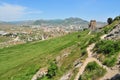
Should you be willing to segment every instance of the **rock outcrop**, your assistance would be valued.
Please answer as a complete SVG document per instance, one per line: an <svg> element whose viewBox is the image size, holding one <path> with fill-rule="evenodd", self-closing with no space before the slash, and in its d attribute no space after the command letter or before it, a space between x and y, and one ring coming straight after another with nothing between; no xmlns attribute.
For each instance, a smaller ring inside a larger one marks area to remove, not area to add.
<svg viewBox="0 0 120 80"><path fill-rule="evenodd" d="M73 70L70 71L66 74L61 77L60 80L70 80L71 77L73 72L71 71Z"/></svg>
<svg viewBox="0 0 120 80"><path fill-rule="evenodd" d="M46 75L48 73L48 69L46 68L40 68L42 69L38 69L40 70L33 76L31 80L37 80L37 79L42 77Z"/></svg>
<svg viewBox="0 0 120 80"><path fill-rule="evenodd" d="M120 39L120 22L118 25L114 26L113 30L111 32L110 30L110 34L109 32L105 38L105 39L111 40L115 40Z"/></svg>

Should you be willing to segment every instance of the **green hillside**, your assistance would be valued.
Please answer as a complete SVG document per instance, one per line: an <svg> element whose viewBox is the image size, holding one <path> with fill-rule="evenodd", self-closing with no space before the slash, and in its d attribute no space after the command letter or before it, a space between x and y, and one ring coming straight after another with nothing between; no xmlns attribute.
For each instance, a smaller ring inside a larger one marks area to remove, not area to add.
<svg viewBox="0 0 120 80"><path fill-rule="evenodd" d="M38 42L34 43L29 43L15 46L7 48L1 49L0 50L0 80L30 80L31 78L41 66L42 67L48 66L48 62L51 60L53 60L58 54L59 56L59 52L64 49L73 45L77 44L77 42L80 42L82 46L87 41L88 41L91 36L87 36L88 32L89 31L84 31L82 32L70 33L70 34L60 37L48 40ZM80 38L76 37L79 35L80 35Z"/></svg>
<svg viewBox="0 0 120 80"><path fill-rule="evenodd" d="M77 59L82 61L83 59L83 64L86 57L88 57L86 53L86 49L90 44L95 43L95 47L93 50L97 52L98 57L102 64L109 66L114 66L117 60L118 54L120 50L120 45L115 45L120 43L120 41L104 40L100 40L100 37L105 34L110 32L114 27L114 26L120 22L119 20L115 20L114 22L109 25L108 25L101 29L101 32L92 32L91 34L87 34L90 32L88 30L79 32L76 32L70 33L66 35L43 41L35 42L28 43L14 46L6 48L0 49L0 80L31 80L31 79L36 72L41 68L46 67L50 67L50 63L55 60L57 56L59 56L64 52L70 51L69 52L71 53L60 61L59 61L61 66L59 66L55 76L50 79L48 79L45 77L39 80L57 80L61 78L64 74L74 68L73 64ZM94 63L97 67L93 70L97 72L93 72L95 73L88 75L91 72L89 69L86 69L85 68L85 72L82 76L83 79L88 79L92 80L93 76L92 75L96 74L95 79L96 77L96 79L105 74L105 70L103 68L103 73L99 74L101 67ZM78 71L78 68L73 70L74 74L72 75L71 80L73 80L75 77ZM102 58L99 54L103 56L105 58ZM93 65L89 66L92 67L93 67ZM83 76L86 75L87 75L89 76ZM107 50L107 54L106 52Z"/></svg>

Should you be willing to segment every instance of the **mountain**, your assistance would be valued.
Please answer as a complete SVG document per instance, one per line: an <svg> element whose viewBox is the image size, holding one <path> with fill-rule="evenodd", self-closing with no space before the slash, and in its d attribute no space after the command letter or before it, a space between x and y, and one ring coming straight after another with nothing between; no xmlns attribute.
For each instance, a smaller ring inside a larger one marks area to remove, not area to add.
<svg viewBox="0 0 120 80"><path fill-rule="evenodd" d="M66 26L74 25L75 26L79 26L87 28L89 23L89 22L80 18L69 17L71 18L67 18L62 20L63 19L49 20L37 20L32 24L37 25L46 25L57 26L61 25L65 27ZM97 27L101 27L107 24L104 22L97 22Z"/></svg>
<svg viewBox="0 0 120 80"><path fill-rule="evenodd" d="M35 22L32 20L28 20L24 21L13 21L8 23L10 23L16 25L31 25Z"/></svg>
<svg viewBox="0 0 120 80"><path fill-rule="evenodd" d="M0 21L0 25L11 24L11 23L3 21Z"/></svg>
<svg viewBox="0 0 120 80"><path fill-rule="evenodd" d="M76 26L80 26L85 28L89 28L88 27L89 22L80 18L70 17L71 18L61 19L45 20L42 19L38 20L33 20L19 21L3 22L1 20L0 24L6 24L19 25L42 25L56 27L57 26L66 27L70 27L71 25ZM103 22L97 22L97 27L101 27L105 25L107 23Z"/></svg>
<svg viewBox="0 0 120 80"><path fill-rule="evenodd" d="M35 25L47 25L56 26L60 26L60 25L64 27L72 25L76 26L80 25L80 26L84 27L88 26L88 21L84 20L80 18L76 18L70 17L72 18L67 18L63 20L62 19L50 20L38 20L33 23Z"/></svg>

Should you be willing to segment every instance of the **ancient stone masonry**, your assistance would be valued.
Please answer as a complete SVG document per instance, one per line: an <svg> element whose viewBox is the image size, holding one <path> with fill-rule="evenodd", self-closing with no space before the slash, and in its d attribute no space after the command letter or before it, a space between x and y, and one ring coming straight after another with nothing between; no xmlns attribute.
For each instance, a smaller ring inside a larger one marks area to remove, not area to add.
<svg viewBox="0 0 120 80"><path fill-rule="evenodd" d="M91 20L89 25L89 29L92 31L95 31L96 27L96 20Z"/></svg>

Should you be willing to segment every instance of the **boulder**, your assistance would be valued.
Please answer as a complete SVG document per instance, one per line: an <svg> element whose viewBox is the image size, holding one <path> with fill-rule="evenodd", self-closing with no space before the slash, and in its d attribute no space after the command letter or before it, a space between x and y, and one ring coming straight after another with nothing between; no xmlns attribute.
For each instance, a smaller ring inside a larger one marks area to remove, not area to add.
<svg viewBox="0 0 120 80"><path fill-rule="evenodd" d="M48 73L48 69L46 68L40 68L38 72L33 76L31 80L37 80L37 79L42 77L46 75Z"/></svg>

